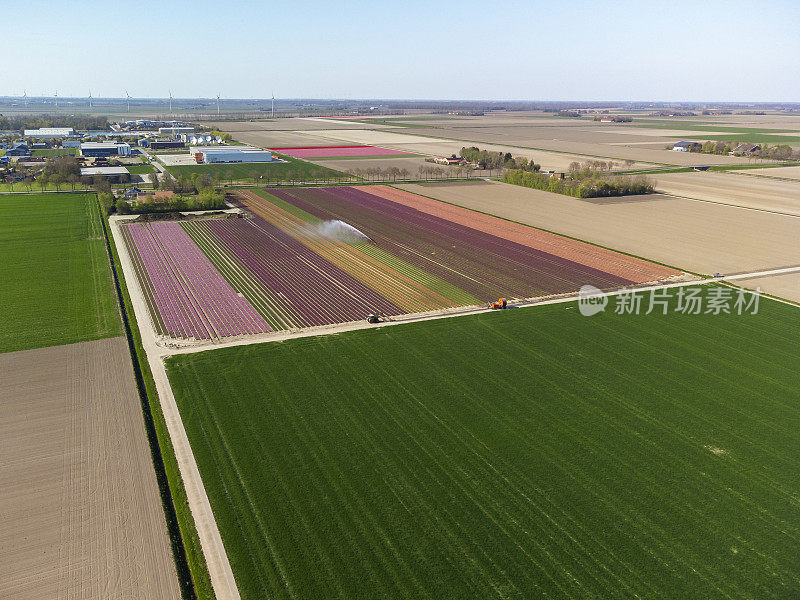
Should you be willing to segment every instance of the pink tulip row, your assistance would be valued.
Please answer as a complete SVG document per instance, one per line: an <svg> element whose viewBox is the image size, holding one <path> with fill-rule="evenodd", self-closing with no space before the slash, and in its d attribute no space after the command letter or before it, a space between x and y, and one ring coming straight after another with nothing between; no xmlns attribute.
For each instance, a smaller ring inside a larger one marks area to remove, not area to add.
<svg viewBox="0 0 800 600"><path fill-rule="evenodd" d="M178 222L158 222L154 223L133 223L125 227L137 251L140 277L146 274L145 293L151 297L148 305L158 313L152 317L159 332L173 337L191 339L210 339L268 332L271 328L248 301L237 293L216 269Z"/></svg>

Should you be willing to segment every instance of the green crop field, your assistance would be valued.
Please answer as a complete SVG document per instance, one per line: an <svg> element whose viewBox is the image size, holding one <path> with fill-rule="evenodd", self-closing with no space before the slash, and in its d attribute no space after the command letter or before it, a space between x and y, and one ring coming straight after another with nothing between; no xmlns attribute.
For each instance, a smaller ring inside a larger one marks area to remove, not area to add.
<svg viewBox="0 0 800 600"><path fill-rule="evenodd" d="M176 356L167 360L168 373L243 598L451 599L529 598L797 598L800 593L800 479L800 323L798 308L762 299L758 315L601 315L582 317L573 303L461 317Z"/></svg>
<svg viewBox="0 0 800 600"><path fill-rule="evenodd" d="M46 148L44 149L35 149L31 151L31 155L35 157L54 157L70 155L77 155L77 148Z"/></svg>
<svg viewBox="0 0 800 600"><path fill-rule="evenodd" d="M155 167L146 163L145 165L125 165L125 166L131 175L151 174L154 171Z"/></svg>
<svg viewBox="0 0 800 600"><path fill-rule="evenodd" d="M4 352L83 341L121 334L121 323L116 304L108 259L102 232L98 206L93 194L12 194L0 196L0 317L0 352Z"/></svg>
<svg viewBox="0 0 800 600"><path fill-rule="evenodd" d="M213 164L193 165L183 165L166 167L175 178L181 174L187 177L194 173L203 174L217 174L223 179L228 179L229 171L233 180L245 180L252 179L252 171L265 178L287 178L290 173L294 175L294 179L306 181L317 180L327 180L345 176L344 174L332 169L275 153L275 154L287 162L255 163Z"/></svg>

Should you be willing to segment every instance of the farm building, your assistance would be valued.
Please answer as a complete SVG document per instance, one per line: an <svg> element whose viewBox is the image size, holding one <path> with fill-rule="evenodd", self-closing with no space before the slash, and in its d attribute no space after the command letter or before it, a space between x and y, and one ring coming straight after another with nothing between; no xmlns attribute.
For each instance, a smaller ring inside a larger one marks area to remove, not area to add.
<svg viewBox="0 0 800 600"><path fill-rule="evenodd" d="M6 156L26 156L30 155L30 149L27 143L23 142L15 142L10 149L6 151Z"/></svg>
<svg viewBox="0 0 800 600"><path fill-rule="evenodd" d="M120 144L112 142L85 142L80 144L80 152L82 156L89 157L106 157L114 155L127 156L131 155L131 148L129 144L125 143Z"/></svg>
<svg viewBox="0 0 800 600"><path fill-rule="evenodd" d="M449 165L456 165L465 164L466 160L462 158L454 156L448 157L435 157L434 162L438 164Z"/></svg>
<svg viewBox="0 0 800 600"><path fill-rule="evenodd" d="M38 149L46 149L51 148L51 144L48 142L35 142L31 144L31 148L35 150Z"/></svg>
<svg viewBox="0 0 800 600"><path fill-rule="evenodd" d="M271 152L257 148L248 146L236 146L214 147L210 148L193 146L189 150L198 163L212 164L215 163L246 163L269 162L278 161Z"/></svg>
<svg viewBox="0 0 800 600"><path fill-rule="evenodd" d="M675 144L672 149L674 151L683 151L687 152L699 150L702 146L699 142L687 141L682 141Z"/></svg>
<svg viewBox="0 0 800 600"><path fill-rule="evenodd" d="M162 150L181 149L185 147L185 142L178 140L141 140L140 145L148 147L152 150Z"/></svg>
<svg viewBox="0 0 800 600"><path fill-rule="evenodd" d="M194 127L176 127L160 127L158 130L159 135L166 136L177 136L186 134L190 135L194 133Z"/></svg>
<svg viewBox="0 0 800 600"><path fill-rule="evenodd" d="M746 155L754 154L762 149L761 148L760 145L747 143L743 143L738 145L733 151L733 154Z"/></svg>
<svg viewBox="0 0 800 600"><path fill-rule="evenodd" d="M103 176L113 182L126 182L130 180L130 174L125 167L91 167L87 168L80 168L80 176L88 176L93 178L96 176Z"/></svg>
<svg viewBox="0 0 800 600"><path fill-rule="evenodd" d="M24 137L39 138L57 138L70 137L75 135L73 128L41 128L37 129L24 129Z"/></svg>
<svg viewBox="0 0 800 600"><path fill-rule="evenodd" d="M80 148L81 144L81 140L63 140L61 144L63 148Z"/></svg>

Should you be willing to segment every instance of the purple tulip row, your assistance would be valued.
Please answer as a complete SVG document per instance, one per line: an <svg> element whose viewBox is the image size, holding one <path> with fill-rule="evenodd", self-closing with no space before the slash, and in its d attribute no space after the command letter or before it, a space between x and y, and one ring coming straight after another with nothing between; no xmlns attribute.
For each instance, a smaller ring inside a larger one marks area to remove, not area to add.
<svg viewBox="0 0 800 600"><path fill-rule="evenodd" d="M145 293L151 296L149 306L155 305L159 314L153 316L160 333L178 338L210 339L268 332L271 328L249 302L235 291L177 222L158 222L154 223L134 223L124 226L137 250L139 271L144 271L148 281L144 282Z"/></svg>
<svg viewBox="0 0 800 600"><path fill-rule="evenodd" d="M297 327L321 325L360 320L371 312L381 311L389 315L402 314L403 310L372 289L261 217L250 219L209 220L201 223L219 240L220 245L228 253L236 257L261 283L275 301L282 317Z"/></svg>
<svg viewBox="0 0 800 600"><path fill-rule="evenodd" d="M630 280L448 220L372 194L354 187L330 188L301 188L289 190L270 190L271 194L323 220L340 219L361 230L383 249L486 301L502 296L522 298L575 291L587 283L602 289L630 284Z"/></svg>

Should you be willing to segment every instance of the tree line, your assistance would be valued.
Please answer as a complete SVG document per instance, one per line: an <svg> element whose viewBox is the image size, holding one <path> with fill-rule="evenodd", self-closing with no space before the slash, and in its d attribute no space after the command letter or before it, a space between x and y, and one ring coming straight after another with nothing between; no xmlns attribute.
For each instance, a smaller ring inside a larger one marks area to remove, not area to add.
<svg viewBox="0 0 800 600"><path fill-rule="evenodd" d="M784 144L780 145L759 144L760 148L753 153L747 152L746 155L764 159L781 160L800 160L800 150L795 150L789 145ZM735 149L742 143L738 141L729 142L725 141L706 141L701 144L687 147L689 152L718 155L728 155L732 153L736 154ZM669 150L673 146L668 146Z"/></svg>
<svg viewBox="0 0 800 600"><path fill-rule="evenodd" d="M52 127L70 127L77 130L106 130L109 126L107 117L90 115L61 115L40 114L36 115L18 115L0 116L0 130L17 130L21 132L25 129L34 129Z"/></svg>
<svg viewBox="0 0 800 600"><path fill-rule="evenodd" d="M513 157L511 153L507 152L506 153L493 151L483 150L477 147L474 146L470 147L461 147L460 156L466 160L482 169L496 170L505 169L529 171L538 172L542 166L524 157Z"/></svg>
<svg viewBox="0 0 800 600"><path fill-rule="evenodd" d="M642 175L631 176L627 175L612 175L609 169L600 170L593 167L591 163L582 164L575 162L570 165L570 169L563 178L519 169L506 172L503 177L504 182L516 185L582 198L605 197L645 194L654 192L654 183L648 178ZM601 161L591 161L596 163Z"/></svg>

